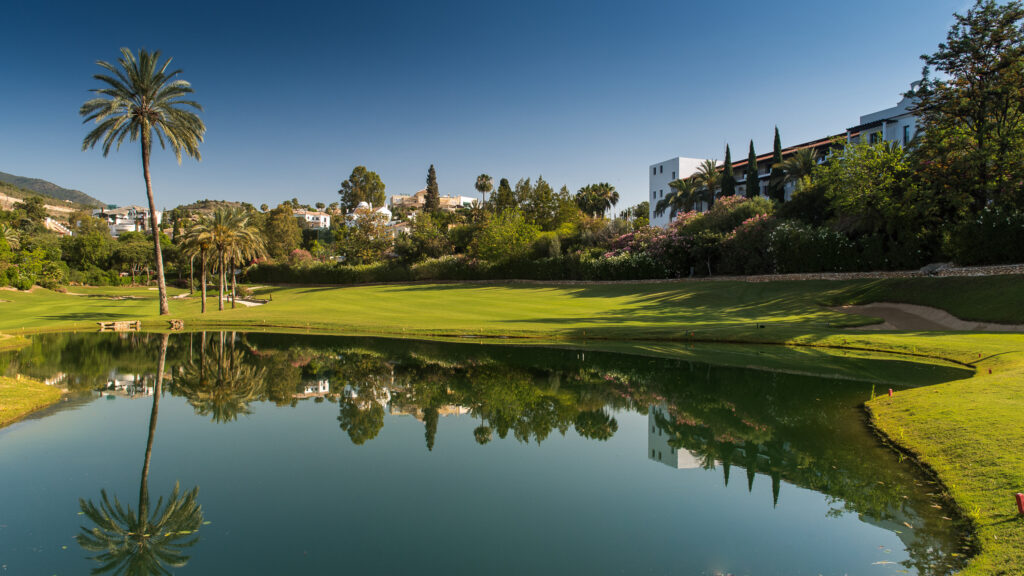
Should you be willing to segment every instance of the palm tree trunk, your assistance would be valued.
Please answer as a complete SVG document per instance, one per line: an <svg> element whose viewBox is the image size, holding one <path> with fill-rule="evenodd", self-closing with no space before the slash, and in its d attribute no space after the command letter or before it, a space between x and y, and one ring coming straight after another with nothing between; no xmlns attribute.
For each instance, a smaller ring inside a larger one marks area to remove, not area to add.
<svg viewBox="0 0 1024 576"><path fill-rule="evenodd" d="M190 258L190 266L189 289L189 294L190 296L194 294L194 263L195 255L193 254Z"/></svg>
<svg viewBox="0 0 1024 576"><path fill-rule="evenodd" d="M231 309L235 309L236 289L235 260L233 256L230 261L231 271Z"/></svg>
<svg viewBox="0 0 1024 576"><path fill-rule="evenodd" d="M169 315L169 308L166 287L164 277L164 272L155 202L152 188L150 170L150 134L148 129L143 131L142 138L142 157L145 180L150 213L151 229L153 236L159 299L159 315Z"/></svg>
<svg viewBox="0 0 1024 576"><path fill-rule="evenodd" d="M160 353L157 372L156 382L154 389L148 436L140 486L139 507L139 522L143 527L148 521L148 506L149 502L148 491L148 476L159 408L159 402L162 391L162 385L169 335L164 333L161 337Z"/></svg>
<svg viewBox="0 0 1024 576"><path fill-rule="evenodd" d="M224 252L222 249L219 253L219 275L218 311L224 311L224 298L226 289L225 272L225 257Z"/></svg>
<svg viewBox="0 0 1024 576"><path fill-rule="evenodd" d="M207 286L207 258L204 250L200 253L201 263L201 313L206 313Z"/></svg>

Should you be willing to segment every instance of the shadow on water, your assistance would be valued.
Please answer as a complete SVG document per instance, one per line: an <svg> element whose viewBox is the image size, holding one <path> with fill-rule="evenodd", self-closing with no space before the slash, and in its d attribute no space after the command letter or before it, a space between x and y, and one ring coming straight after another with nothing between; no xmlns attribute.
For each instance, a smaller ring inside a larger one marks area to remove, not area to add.
<svg viewBox="0 0 1024 576"><path fill-rule="evenodd" d="M856 514L866 522L898 534L910 556L903 566L922 574L947 575L962 567L971 545L964 528L936 494L942 490L883 446L867 431L860 406L876 392L876 382L899 381L921 386L964 377L965 371L956 367L923 365L897 359L880 361L807 350L741 348L733 353L731 367L722 348L686 348L692 359L658 357L681 352L673 349L646 349L643 356L607 350L559 349L360 338L207 332L174 335L132 334L61 334L34 336L31 347L0 356L0 373L16 371L41 377L63 374L66 387L110 393L119 373L136 373L144 388L153 371L151 351L157 342L161 351L137 512L102 493L100 504L82 501L82 510L96 526L78 537L105 570L128 569L130 574L160 574L189 560L182 550L196 543L202 516L194 490L182 493L177 488L150 511L147 477L166 362L170 394L183 398L197 414L229 427L263 401L284 408L308 401L337 404L336 420L346 442L370 450L390 417L408 415L423 425L423 443L428 451L436 449L438 424L445 415L464 414L478 421L471 431L473 441L484 446L499 438L540 445L553 435L575 434L599 443L617 435L621 413L637 413L647 417L647 457L652 464L719 471L723 486L740 479L751 492L757 482L770 482L773 507L786 507L786 484L827 495L832 515ZM701 355L714 358L721 366L700 361Z"/></svg>

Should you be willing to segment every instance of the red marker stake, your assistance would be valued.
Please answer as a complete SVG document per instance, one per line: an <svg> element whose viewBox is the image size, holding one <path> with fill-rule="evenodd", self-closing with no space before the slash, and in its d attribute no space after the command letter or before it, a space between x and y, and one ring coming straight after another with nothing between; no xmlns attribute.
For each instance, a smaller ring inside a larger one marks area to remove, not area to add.
<svg viewBox="0 0 1024 576"><path fill-rule="evenodd" d="M1024 494L1018 492L1015 496L1019 514L1024 515Z"/></svg>
<svg viewBox="0 0 1024 576"><path fill-rule="evenodd" d="M894 392L893 389L890 388L888 391L889 398L894 396Z"/></svg>

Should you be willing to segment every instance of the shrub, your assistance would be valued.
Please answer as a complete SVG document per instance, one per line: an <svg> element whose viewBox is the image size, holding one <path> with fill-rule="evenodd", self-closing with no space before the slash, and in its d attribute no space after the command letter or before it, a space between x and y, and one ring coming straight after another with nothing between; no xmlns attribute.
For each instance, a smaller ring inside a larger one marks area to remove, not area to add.
<svg viewBox="0 0 1024 576"><path fill-rule="evenodd" d="M542 232L534 241L531 250L533 257L538 259L543 258L551 258L560 256L561 252L561 242L557 232Z"/></svg>
<svg viewBox="0 0 1024 576"><path fill-rule="evenodd" d="M966 265L1017 263L1024 262L1024 211L1015 211L1000 207L986 207L975 217L965 221L956 226L945 240L943 249L957 264Z"/></svg>
<svg viewBox="0 0 1024 576"><path fill-rule="evenodd" d="M777 273L820 272L835 272L856 270L859 261L857 248L851 240L843 234L826 227L815 227L792 221L786 221L778 225L769 235L768 254Z"/></svg>
<svg viewBox="0 0 1024 576"><path fill-rule="evenodd" d="M703 231L709 231L721 233L728 233L734 230L744 222L756 216L771 214L774 208L773 201L763 197L757 197L750 199L739 196L732 196L718 199L711 209L704 213L698 218L690 217L686 223L681 226L682 232L697 233Z"/></svg>
<svg viewBox="0 0 1024 576"><path fill-rule="evenodd" d="M768 248L772 232L778 224L777 220L765 213L748 219L726 236L722 243L719 270L725 274L769 274L774 272L774 264L768 252Z"/></svg>
<svg viewBox="0 0 1024 576"><path fill-rule="evenodd" d="M312 257L311 253L303 249L294 249L289 254L289 263L295 266L297 266L308 263L312 261Z"/></svg>
<svg viewBox="0 0 1024 576"><path fill-rule="evenodd" d="M526 222L522 214L515 210L507 210L494 217L484 225L475 237L470 246L470 254L477 258L491 262L497 262L505 260L513 260L525 257L529 252L534 240L539 232L538 228Z"/></svg>

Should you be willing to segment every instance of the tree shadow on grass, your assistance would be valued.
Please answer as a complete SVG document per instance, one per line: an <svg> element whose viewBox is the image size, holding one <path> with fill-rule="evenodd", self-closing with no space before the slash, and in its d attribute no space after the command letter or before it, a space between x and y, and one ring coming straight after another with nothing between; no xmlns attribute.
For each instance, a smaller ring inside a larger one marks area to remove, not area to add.
<svg viewBox="0 0 1024 576"><path fill-rule="evenodd" d="M83 321L88 320L105 321L117 319L134 318L138 316L136 313L135 315L120 313L96 312L67 312L58 314L42 315L38 317L42 319L53 320L76 320Z"/></svg>

